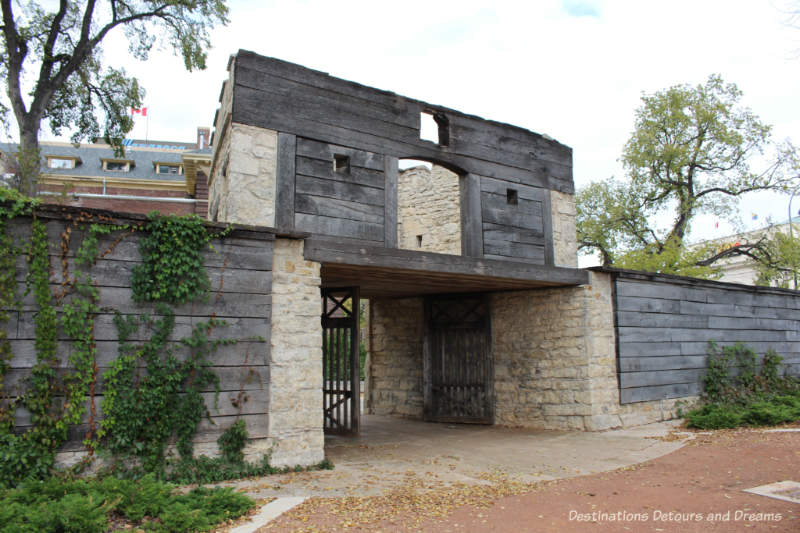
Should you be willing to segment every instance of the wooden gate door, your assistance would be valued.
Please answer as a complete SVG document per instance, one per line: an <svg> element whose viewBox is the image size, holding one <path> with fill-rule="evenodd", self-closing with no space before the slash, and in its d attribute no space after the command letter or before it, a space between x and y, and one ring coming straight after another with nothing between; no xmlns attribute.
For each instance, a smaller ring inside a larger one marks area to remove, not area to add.
<svg viewBox="0 0 800 533"><path fill-rule="evenodd" d="M494 424L494 373L492 355L489 305L485 296L480 296L430 297L426 299L426 336L424 352L424 411L426 420L438 422L479 423Z"/></svg>
<svg viewBox="0 0 800 533"><path fill-rule="evenodd" d="M322 325L323 335L323 393L324 429L326 433L347 434L357 434L359 430L360 406L359 287L322 289L323 303Z"/></svg>

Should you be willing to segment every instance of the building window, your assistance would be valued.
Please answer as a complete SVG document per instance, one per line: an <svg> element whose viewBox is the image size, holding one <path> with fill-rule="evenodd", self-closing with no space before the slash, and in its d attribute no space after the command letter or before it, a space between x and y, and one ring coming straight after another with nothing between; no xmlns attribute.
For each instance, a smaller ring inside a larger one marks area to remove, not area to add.
<svg viewBox="0 0 800 533"><path fill-rule="evenodd" d="M182 174L182 169L181 165L171 164L163 164L159 163L157 166L157 174L165 174L178 175Z"/></svg>
<svg viewBox="0 0 800 533"><path fill-rule="evenodd" d="M442 112L432 112L422 111L420 114L420 139L436 143L440 146L449 146L449 120Z"/></svg>
<svg viewBox="0 0 800 533"><path fill-rule="evenodd" d="M350 157L346 155L335 154L333 157L334 169L335 173L346 174L350 174Z"/></svg>
<svg viewBox="0 0 800 533"><path fill-rule="evenodd" d="M103 164L103 169L107 171L122 172L128 172L132 165L132 161L120 160L102 160Z"/></svg>
<svg viewBox="0 0 800 533"><path fill-rule="evenodd" d="M75 159L71 158L51 157L47 157L47 167L53 169L70 169L75 168Z"/></svg>
<svg viewBox="0 0 800 533"><path fill-rule="evenodd" d="M512 205L518 205L518 191L514 189L507 189L507 193L506 198L507 200L507 204Z"/></svg>

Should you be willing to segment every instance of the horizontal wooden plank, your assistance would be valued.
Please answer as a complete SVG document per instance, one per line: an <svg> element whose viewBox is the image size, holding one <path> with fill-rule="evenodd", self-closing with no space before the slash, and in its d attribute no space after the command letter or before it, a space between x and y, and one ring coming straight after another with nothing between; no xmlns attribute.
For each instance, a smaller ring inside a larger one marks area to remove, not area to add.
<svg viewBox="0 0 800 533"><path fill-rule="evenodd" d="M619 296L628 296L645 297L672 300L681 300L689 302L706 302L706 291L700 288L677 286L669 283L649 282L633 281L621 279L617 281L616 288Z"/></svg>
<svg viewBox="0 0 800 533"><path fill-rule="evenodd" d="M702 315L689 315L673 314L653 313L629 311L618 311L617 316L618 326L623 327L636 327L641 328L645 327L660 328L708 328L710 317Z"/></svg>
<svg viewBox="0 0 800 533"><path fill-rule="evenodd" d="M682 342L671 342L667 341L657 342L652 342L646 341L640 342L627 340L618 335L619 353L620 357L640 358L647 357L673 356L684 355L681 350ZM704 353L703 351L697 353Z"/></svg>
<svg viewBox="0 0 800 533"><path fill-rule="evenodd" d="M418 137L419 111L434 110L448 116L451 142L447 148L458 153L462 158L489 161L495 160L524 169L538 165L542 172L549 171L559 181L571 183L572 149L524 129L467 115L454 110L409 99L389 92L377 90L298 66L240 51L235 62L237 71L245 72L243 83L237 83L234 100L240 104L245 91L270 91L268 96L250 99L249 105L236 105L234 111L234 121L246 123L246 119L261 120L264 127L281 130L275 123L276 116L268 113L277 109L286 109L295 101L303 100L295 109L289 109L289 114L322 124L339 124L377 137L382 135L387 141L398 140L411 144L410 156L426 145ZM257 81L258 77L253 71L272 77L269 86ZM384 115L374 116L378 109L391 112L394 116ZM320 133L309 128L315 134L307 135L319 139ZM488 175L471 168L461 167L484 175ZM321 90L330 95L326 100ZM392 150L377 150L386 154ZM410 128L415 135L406 132Z"/></svg>
<svg viewBox="0 0 800 533"><path fill-rule="evenodd" d="M620 390L620 403L625 404L664 399L681 398L699 395L701 391L701 386L697 383L683 383L648 387L629 388Z"/></svg>
<svg viewBox="0 0 800 533"><path fill-rule="evenodd" d="M488 223L483 222L483 240L506 241L524 244L544 245L545 237L542 231L523 229Z"/></svg>
<svg viewBox="0 0 800 533"><path fill-rule="evenodd" d="M769 349L773 349L779 352L793 352L800 353L800 345L792 342L770 342L757 341L746 344L759 354L766 353ZM681 355L693 355L706 354L708 351L708 342L680 342ZM720 347L737 345L737 342L722 338L714 341Z"/></svg>
<svg viewBox="0 0 800 533"><path fill-rule="evenodd" d="M210 242L211 247L201 253L207 267L220 267L224 265L231 268L261 270L272 270L272 258L273 240L232 238L228 237L224 239L215 239ZM139 243L142 235L137 232L115 232L111 234L98 236L98 251L110 260L140 262ZM50 221L47 225L49 254L60 259L62 255L62 233L68 224L60 221ZM20 243L30 242L30 219L22 218L8 222L8 231ZM84 229L72 229L67 249L67 257L74 257L86 233ZM18 258L24 262L26 257L22 255ZM52 259L53 265L58 263ZM121 240L117 241L122 236Z"/></svg>
<svg viewBox="0 0 800 533"><path fill-rule="evenodd" d="M542 206L540 202L522 200L516 205L508 204L504 196L481 193L481 209L482 219L484 223L507 226L543 232Z"/></svg>
<svg viewBox="0 0 800 533"><path fill-rule="evenodd" d="M295 213L295 228L301 231L306 231L317 235L338 236L356 239L360 239L377 243L382 243L384 238L384 227L382 223L381 224L314 215L310 215L302 213Z"/></svg>
<svg viewBox="0 0 800 533"><path fill-rule="evenodd" d="M550 195L549 190L538 187L533 187L522 184L504 180L485 177L481 177L480 182L480 191L506 197L509 189L515 190L519 199L532 201L543 202L544 193Z"/></svg>
<svg viewBox="0 0 800 533"><path fill-rule="evenodd" d="M380 189L349 183L317 178L301 175L297 175L296 180L296 194L306 194L315 196L332 198L350 201L377 206L383 206L385 193Z"/></svg>
<svg viewBox="0 0 800 533"><path fill-rule="evenodd" d="M226 324L216 328L208 334L210 339L232 339L247 340L253 338L268 338L270 334L270 321L268 317L262 318L245 318L228 317L220 319ZM176 316L174 328L168 340L178 341L182 338L191 336L192 328L208 321L208 317L190 316ZM96 316L94 322L94 334L96 340L117 340L118 332L114 322L114 314L107 313ZM35 339L34 312L23 312L18 331L18 339ZM149 327L143 326L131 335L131 340L146 340L153 334ZM60 331L58 336L63 340L67 339ZM154 319L160 319L155 315L148 315ZM141 309L138 313L132 314L142 314Z"/></svg>
<svg viewBox="0 0 800 533"><path fill-rule="evenodd" d="M701 369L706 368L707 357L704 354L699 356L672 356L650 357L620 357L619 362L620 373L635 372L646 372L670 370L691 369Z"/></svg>
<svg viewBox="0 0 800 533"><path fill-rule="evenodd" d="M528 185L551 188L570 193L575 192L571 182L561 181L552 182L547 173L547 169L540 167L525 169L514 167L513 175L509 175L509 167L504 164L460 154L447 147L442 147L429 142L420 142L418 138L409 136L400 140L386 138L358 129L359 125L346 126L317 121L279 106L266 108L267 101L261 91L244 87L237 87L236 98L238 105L233 119L239 123L281 131L294 132L299 136L314 138L329 143L357 148L378 153L392 154L400 159L423 159L440 162L453 168L461 169L465 173L472 173L483 176L506 179Z"/></svg>
<svg viewBox="0 0 800 533"><path fill-rule="evenodd" d="M325 268L325 263L390 269L418 272L432 277L441 274L468 276L490 279L503 279L518 280L531 283L528 287L550 285L575 285L586 283L588 278L585 270L544 266L512 261L502 261L407 250L391 249L375 246L339 243L328 239L311 238L305 241L304 254L305 259L321 262ZM524 282L517 289L526 287Z"/></svg>
<svg viewBox="0 0 800 533"><path fill-rule="evenodd" d="M519 260L524 260L532 262L536 264L544 264L544 246L497 240L492 240L484 238L484 252L485 256L495 256Z"/></svg>
<svg viewBox="0 0 800 533"><path fill-rule="evenodd" d="M233 367L215 367L214 372L219 377L221 391L244 391L264 389L269 383L269 368L262 366L237 366ZM10 369L5 376L4 383L4 390L13 391L25 390L27 380L30 374L29 369ZM101 394L105 389L106 380L103 374L108 369L100 368L95 386L96 394ZM57 376L62 377L68 373L66 369L56 369ZM214 392L214 385L210 385L203 388L203 392Z"/></svg>
<svg viewBox="0 0 800 533"><path fill-rule="evenodd" d="M621 389L648 386L656 386L686 383L700 383L705 373L705 369L701 368L692 368L694 369L671 370L636 372L625 372L620 374L619 379Z"/></svg>
<svg viewBox="0 0 800 533"><path fill-rule="evenodd" d="M333 170L332 162L298 156L296 159L296 173L307 176L347 183L352 183L383 190L385 187L385 179L383 171L378 171L359 167L351 166L349 171L338 172Z"/></svg>
<svg viewBox="0 0 800 533"><path fill-rule="evenodd" d="M617 308L621 311L631 311L648 312L672 314L676 314L680 313L680 301L676 300L667 300L650 298L646 297L628 296L617 294Z"/></svg>
<svg viewBox="0 0 800 533"><path fill-rule="evenodd" d="M710 340L724 339L728 341L751 342L763 342L767 341L784 342L790 337L790 332L782 331L738 330L697 329L683 328L650 328L618 327L618 334L620 339L629 342L683 342L687 341L694 342L706 342Z"/></svg>
<svg viewBox="0 0 800 533"><path fill-rule="evenodd" d="M204 419L198 426L198 430L192 440L196 443L214 443L224 431L240 418L244 420L251 440L268 437L268 414L255 414L254 415L228 416L212 417L213 424ZM68 441L57 451L61 452L86 451L83 442L89 428L87 424L71 426L68 430ZM28 428L19 428L20 431Z"/></svg>
<svg viewBox="0 0 800 533"><path fill-rule="evenodd" d="M349 156L351 166L359 167L384 172L384 155L362 150L358 150L342 146L315 141L311 139L301 138L297 138L297 155L320 160L327 161L332 163L334 154L339 154Z"/></svg>
<svg viewBox="0 0 800 533"><path fill-rule="evenodd" d="M271 294L224 293L210 292L205 300L199 299L193 302L172 307L174 313L178 316L193 316L204 319L211 316L216 316L222 318L270 318ZM98 287L99 306L108 312L118 311L124 314L145 314L154 313L157 309L157 304L134 302L131 297L131 289L123 287ZM30 293L21 298L20 310L24 312L38 310L33 296ZM61 294L63 288L59 285L52 284L50 289L55 293ZM19 283L17 293L20 297L24 292L24 283ZM23 331L20 324L18 331ZM26 316L23 320L29 320Z"/></svg>
<svg viewBox="0 0 800 533"><path fill-rule="evenodd" d="M351 115L356 114L365 118L399 128L416 129L414 117L394 112L394 108L383 105L383 102L370 98L365 98L349 91L333 90L329 87L317 87L308 77L298 80L278 73L256 68L244 62L236 63L235 85L247 87L270 93L275 100L283 102L288 101L294 102L300 108L304 109L309 116L322 117L336 115Z"/></svg>
<svg viewBox="0 0 800 533"><path fill-rule="evenodd" d="M318 215L351 220L383 224L384 218L384 208L379 206L364 204L347 200L343 200L334 198L328 198L304 194L297 194L295 197L295 212L300 213Z"/></svg>
<svg viewBox="0 0 800 533"><path fill-rule="evenodd" d="M271 293L272 271L256 270L241 270L229 267L206 267L211 290L232 293L258 294L265 295ZM101 259L88 271L94 285L106 287L130 287L134 269L142 263ZM67 259L67 273L70 281L74 280L76 273L84 271L75 265L74 259ZM53 269L52 282L58 284L65 280L63 267ZM24 282L27 275L27 267L19 268L16 273L18 282Z"/></svg>
<svg viewBox="0 0 800 533"><path fill-rule="evenodd" d="M733 304L713 304L701 302L681 301L680 306L680 313L687 315L706 315L729 316L733 314L735 309Z"/></svg>
<svg viewBox="0 0 800 533"><path fill-rule="evenodd" d="M727 317L711 316L709 319L709 327L717 329L752 329L782 331L797 331L800 327L800 321L794 320L769 319L761 318Z"/></svg>
<svg viewBox="0 0 800 533"><path fill-rule="evenodd" d="M269 354L269 342L241 341L235 344L218 346L208 358L214 366L262 366L268 364ZM37 362L36 349L33 340L18 341L10 341L10 346L13 356L9 363L10 368L21 369L30 368ZM100 367L109 367L119 356L119 342L115 340L98 340L96 344L96 355L95 362ZM57 352L60 356L57 364L58 368L70 368L69 356L75 347L70 341L58 341ZM189 356L190 350L187 346L178 342L169 342L167 347L175 356L179 360L183 361Z"/></svg>
<svg viewBox="0 0 800 533"><path fill-rule="evenodd" d="M203 392L201 396L212 418L223 416L223 417L241 415L267 415L269 402L268 392L264 390L254 391L229 391L221 392L217 399L214 392ZM30 412L23 407L18 407L15 412L17 426L23 428L31 426L31 419ZM94 395L95 421L105 418L102 406L104 395ZM86 401L86 409L81 420L81 424L88 424L90 415L89 408L89 399L87 395ZM62 397L57 397L55 401L63 401Z"/></svg>

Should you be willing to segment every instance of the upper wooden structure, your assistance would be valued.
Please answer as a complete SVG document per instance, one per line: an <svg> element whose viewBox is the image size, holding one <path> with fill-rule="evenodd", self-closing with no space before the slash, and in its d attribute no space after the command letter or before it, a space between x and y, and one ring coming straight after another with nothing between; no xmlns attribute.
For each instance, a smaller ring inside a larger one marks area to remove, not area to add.
<svg viewBox="0 0 800 533"><path fill-rule="evenodd" d="M231 105L215 118L214 144L228 122L278 131L275 224L278 230L309 232L312 236L306 247L306 257L323 263L323 284L351 285L356 279L365 295L380 293L389 278L395 280L390 292L397 294L400 271L409 271L409 292L442 292L442 288L485 290L552 285L572 285L586 282L586 272L554 266L550 190L573 194L572 149L549 138L521 128L484 119L337 78L298 65L240 50L229 64L231 87L223 86L220 101L230 88ZM398 159L425 160L446 167L460 176L460 198L462 257L446 256L439 260L435 254L397 249ZM438 143L420 138L421 116L428 113L438 125ZM443 278L427 284L437 272Z"/></svg>

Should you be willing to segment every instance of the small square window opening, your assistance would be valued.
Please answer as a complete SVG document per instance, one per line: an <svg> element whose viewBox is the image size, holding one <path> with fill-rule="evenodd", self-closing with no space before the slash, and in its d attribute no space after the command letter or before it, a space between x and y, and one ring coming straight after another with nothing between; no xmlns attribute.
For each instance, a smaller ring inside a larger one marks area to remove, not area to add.
<svg viewBox="0 0 800 533"><path fill-rule="evenodd" d="M342 174L350 174L350 157L345 155L335 154L333 162L334 166L334 172Z"/></svg>
<svg viewBox="0 0 800 533"><path fill-rule="evenodd" d="M436 143L441 146L449 146L449 121L443 113L439 112L433 113L424 111L420 113L420 139Z"/></svg>
<svg viewBox="0 0 800 533"><path fill-rule="evenodd" d="M423 235L418 235L416 236L417 248L422 247Z"/></svg>
<svg viewBox="0 0 800 533"><path fill-rule="evenodd" d="M518 205L518 191L514 189L507 189L506 200L507 198L507 204L512 205Z"/></svg>

